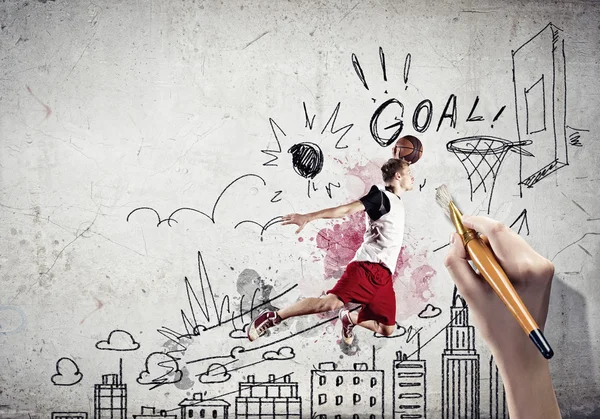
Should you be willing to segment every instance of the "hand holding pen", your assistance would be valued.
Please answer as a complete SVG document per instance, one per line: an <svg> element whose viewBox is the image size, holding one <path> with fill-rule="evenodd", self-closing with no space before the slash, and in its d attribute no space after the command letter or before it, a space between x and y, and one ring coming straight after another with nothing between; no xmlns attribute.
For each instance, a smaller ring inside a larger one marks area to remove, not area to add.
<svg viewBox="0 0 600 419"><path fill-rule="evenodd" d="M556 418L560 416L550 376L548 361L541 356L513 315L489 285L470 267L469 258L461 238L457 233L453 233L450 247L445 264L460 293L466 300L475 325L480 334L490 347L504 382L511 418ZM542 331L547 318L551 286L554 270L553 264L547 259L539 254L520 236L502 223L486 217L474 216L462 216L464 226L486 236L490 248L533 318Z"/></svg>

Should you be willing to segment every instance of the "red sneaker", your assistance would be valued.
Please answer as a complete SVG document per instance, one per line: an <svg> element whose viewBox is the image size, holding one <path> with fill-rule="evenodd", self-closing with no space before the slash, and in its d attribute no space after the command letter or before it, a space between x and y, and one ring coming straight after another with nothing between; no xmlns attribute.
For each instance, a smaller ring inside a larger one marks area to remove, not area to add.
<svg viewBox="0 0 600 419"><path fill-rule="evenodd" d="M341 321L342 326L341 331L342 338L344 342L348 345L352 344L354 338L353 329L355 325L352 322L350 317L349 310L343 309L339 311L339 317Z"/></svg>
<svg viewBox="0 0 600 419"><path fill-rule="evenodd" d="M277 325L281 322L281 319L276 312L270 311L265 311L250 323L247 333L247 336L250 341L254 341L259 337L265 334L266 331L270 328Z"/></svg>

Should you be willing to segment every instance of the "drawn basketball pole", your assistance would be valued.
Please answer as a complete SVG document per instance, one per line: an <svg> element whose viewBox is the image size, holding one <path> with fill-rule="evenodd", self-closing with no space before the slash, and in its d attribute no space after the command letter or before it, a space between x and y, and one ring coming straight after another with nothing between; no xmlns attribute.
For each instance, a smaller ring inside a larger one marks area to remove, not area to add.
<svg viewBox="0 0 600 419"><path fill-rule="evenodd" d="M566 125L566 63L562 30L550 23L521 46L512 52L514 92L518 140L529 140L534 143L529 149L537 159L520 160L520 177L519 184L520 194L522 198L522 185L530 188L544 178L568 164Z"/></svg>
<svg viewBox="0 0 600 419"><path fill-rule="evenodd" d="M501 138L489 136L473 136L456 139L447 143L446 147L448 151L453 153L459 160L466 171L470 185L471 201L473 201L474 194L479 191L487 195L488 202L487 211L489 214L496 179L502 163L507 155L509 151L523 156L534 157L531 153L522 147L533 144L531 140L526 140L517 142L513 142Z"/></svg>

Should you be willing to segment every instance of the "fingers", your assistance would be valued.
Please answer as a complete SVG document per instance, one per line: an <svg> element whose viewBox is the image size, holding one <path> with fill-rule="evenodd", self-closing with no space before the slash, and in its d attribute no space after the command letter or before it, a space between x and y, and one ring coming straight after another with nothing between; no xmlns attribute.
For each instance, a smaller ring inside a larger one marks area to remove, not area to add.
<svg viewBox="0 0 600 419"><path fill-rule="evenodd" d="M463 216L463 223L467 228L471 228L479 233L486 244L489 244L495 254L500 260L501 264L505 261L509 261L515 257L531 249L527 243L517 234L504 224L500 222L484 216Z"/></svg>
<svg viewBox="0 0 600 419"><path fill-rule="evenodd" d="M483 283L480 277L472 269L468 261L468 257L459 235L453 232L450 248L444 263L450 274L460 293L468 300L472 298L477 298L478 293L483 292Z"/></svg>

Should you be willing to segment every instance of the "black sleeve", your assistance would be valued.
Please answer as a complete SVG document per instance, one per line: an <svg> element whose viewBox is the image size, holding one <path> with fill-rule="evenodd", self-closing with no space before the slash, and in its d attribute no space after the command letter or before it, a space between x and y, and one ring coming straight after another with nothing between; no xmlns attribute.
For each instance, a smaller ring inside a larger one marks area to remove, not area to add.
<svg viewBox="0 0 600 419"><path fill-rule="evenodd" d="M384 192L374 185L371 188L367 195L359 199L364 205L367 213L372 220L378 220L382 216L390 211L390 203L388 198Z"/></svg>

